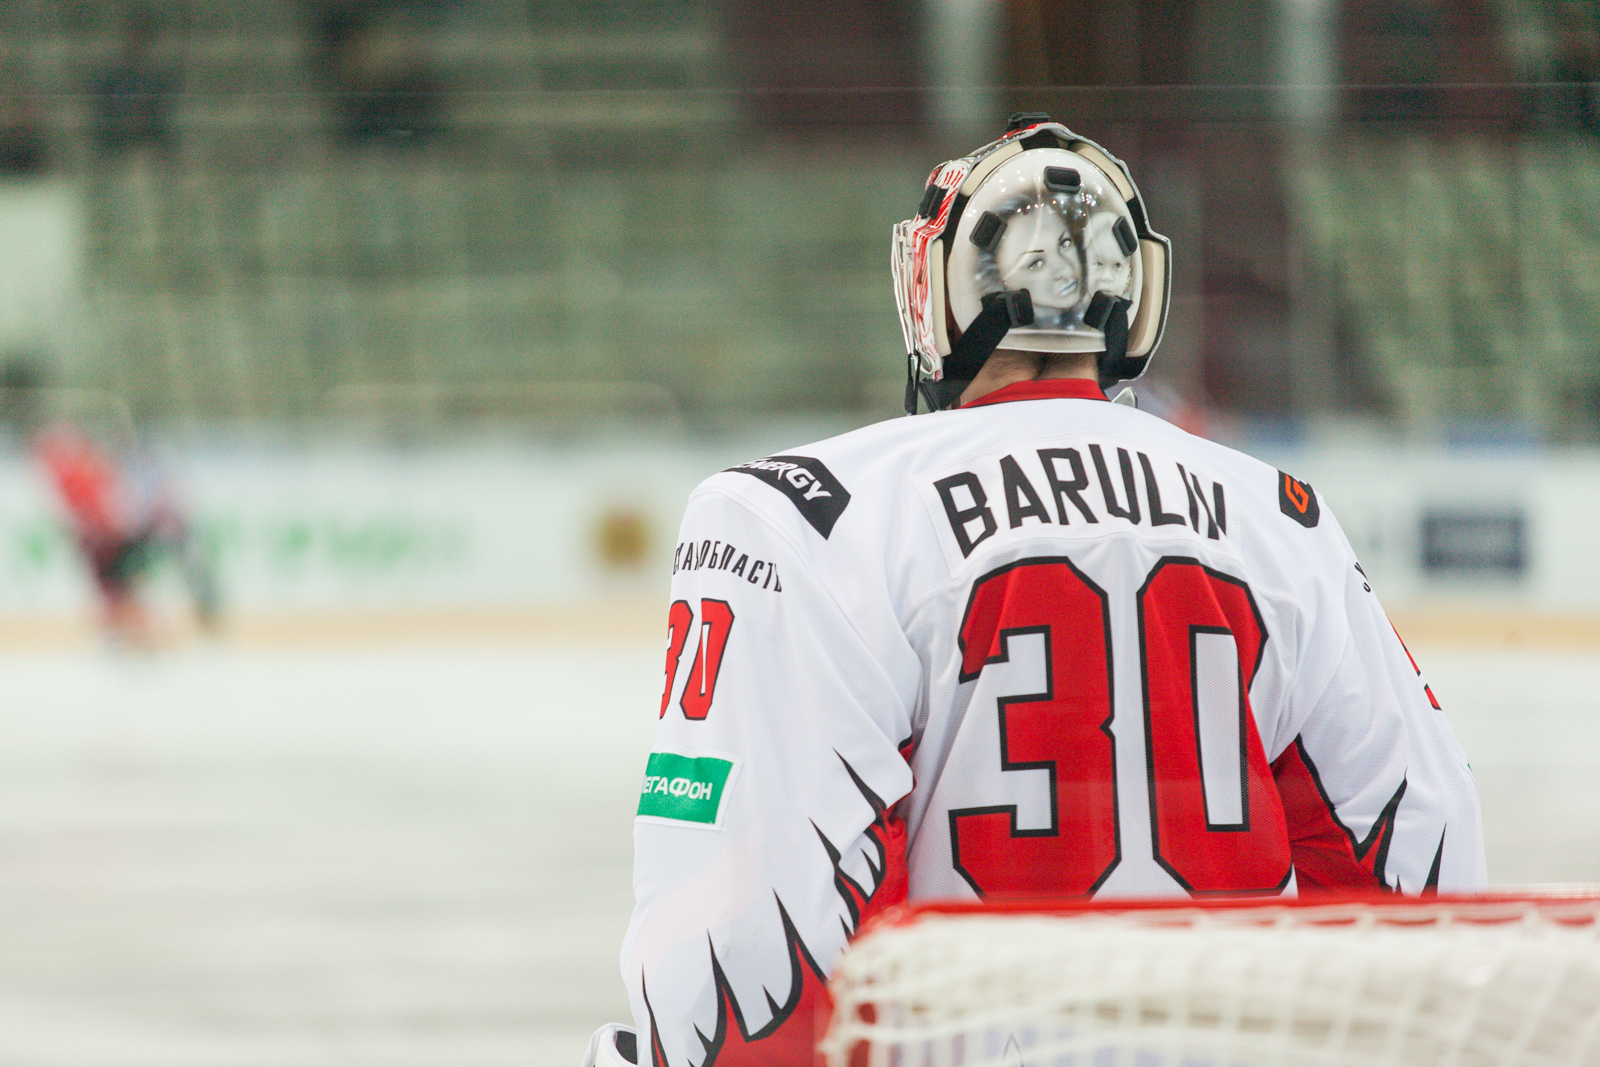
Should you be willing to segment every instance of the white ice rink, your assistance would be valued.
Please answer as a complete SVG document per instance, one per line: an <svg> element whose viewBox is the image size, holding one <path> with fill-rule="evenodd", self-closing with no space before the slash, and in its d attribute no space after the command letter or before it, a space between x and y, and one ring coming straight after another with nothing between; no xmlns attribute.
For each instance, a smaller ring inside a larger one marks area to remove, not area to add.
<svg viewBox="0 0 1600 1067"><path fill-rule="evenodd" d="M661 642L637 639L561 642L507 637L458 645L397 642L386 648L196 647L139 662L87 650L0 655L0 1067L574 1067L591 1029L626 1012L615 957L629 908L630 815L660 692ZM1543 652L1415 645L1415 651L1473 760L1484 799L1492 879L1497 884L1600 879L1600 652Z"/></svg>

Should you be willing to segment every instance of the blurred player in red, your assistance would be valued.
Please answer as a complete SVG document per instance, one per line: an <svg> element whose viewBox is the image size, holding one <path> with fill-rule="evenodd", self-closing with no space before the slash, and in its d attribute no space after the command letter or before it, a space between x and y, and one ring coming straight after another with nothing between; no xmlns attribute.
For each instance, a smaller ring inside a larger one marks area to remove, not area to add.
<svg viewBox="0 0 1600 1067"><path fill-rule="evenodd" d="M156 636L138 588L154 562L164 553L174 556L195 599L199 623L208 630L216 624L215 584L169 480L155 470L120 469L102 449L76 429L59 427L40 436L37 452L70 516L78 544L100 594L106 635L118 646L150 648Z"/></svg>

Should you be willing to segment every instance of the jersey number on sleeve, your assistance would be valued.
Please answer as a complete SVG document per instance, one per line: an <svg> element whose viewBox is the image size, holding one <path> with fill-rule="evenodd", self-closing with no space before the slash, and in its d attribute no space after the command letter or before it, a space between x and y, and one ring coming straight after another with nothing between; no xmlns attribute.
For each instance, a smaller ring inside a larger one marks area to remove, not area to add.
<svg viewBox="0 0 1600 1067"><path fill-rule="evenodd" d="M1063 557L1022 560L978 579L960 632L963 682L975 679L989 666L1011 661L1011 643L1021 637L1043 642L1043 675L1026 691L999 696L1001 770L1045 769L1049 774L1052 811L1048 827L1018 830L1015 804L950 811L952 851L956 868L980 896L1031 894L1091 895L1117 865L1120 855L1113 715L1110 612L1107 594ZM1192 893L1276 891L1286 883L1290 862L1283 819L1268 763L1250 716L1247 693L1267 637L1248 586L1189 559L1169 557L1157 563L1136 595L1152 834L1156 860Z"/></svg>
<svg viewBox="0 0 1600 1067"><path fill-rule="evenodd" d="M726 643L735 617L728 602L703 598L700 609L699 642L679 703L685 717L692 720L704 720L709 713ZM664 717L673 691L684 648L694 624L694 614L687 601L673 602L669 611L668 648L665 669L665 685L658 717Z"/></svg>

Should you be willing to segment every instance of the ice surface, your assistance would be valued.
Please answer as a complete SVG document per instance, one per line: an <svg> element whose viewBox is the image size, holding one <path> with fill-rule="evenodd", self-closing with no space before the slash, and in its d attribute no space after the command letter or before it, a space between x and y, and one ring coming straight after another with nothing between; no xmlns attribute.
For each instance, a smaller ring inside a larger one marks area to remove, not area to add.
<svg viewBox="0 0 1600 1067"><path fill-rule="evenodd" d="M659 700L661 653L656 643L622 643L333 652L199 649L139 663L89 653L0 658L0 1063L8 1067L230 1067L234 1065L575 1065L592 1028L627 1013L615 960L630 906L631 815Z"/></svg>
<svg viewBox="0 0 1600 1067"><path fill-rule="evenodd" d="M660 695L662 650L657 640L538 641L504 638L463 645L398 644L387 649L194 648L145 660L115 659L93 650L0 655L0 1064L4 1067L574 1067L591 1029L627 1013L615 959L631 902L629 822ZM1492 878L1499 884L1600 878L1600 654L1418 647L1415 651L1471 758L1484 796Z"/></svg>
<svg viewBox="0 0 1600 1067"><path fill-rule="evenodd" d="M1491 884L1498 886L1577 881L1600 883L1600 651L1540 651L1522 646L1495 649L1413 646L1414 653L1465 750L1480 788Z"/></svg>

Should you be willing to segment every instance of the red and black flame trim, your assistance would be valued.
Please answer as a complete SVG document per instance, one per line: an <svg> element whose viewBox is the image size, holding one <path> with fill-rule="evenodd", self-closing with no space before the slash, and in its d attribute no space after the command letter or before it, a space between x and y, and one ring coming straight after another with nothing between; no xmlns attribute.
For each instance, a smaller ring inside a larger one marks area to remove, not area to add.
<svg viewBox="0 0 1600 1067"><path fill-rule="evenodd" d="M1438 892L1438 883L1441 869L1446 829L1441 835L1440 841L1423 889L1420 895L1425 896L1436 896Z"/></svg>
<svg viewBox="0 0 1600 1067"><path fill-rule="evenodd" d="M841 852L813 822L813 826L833 867L835 886L850 915L848 924L841 920L846 937L854 937L865 917L905 898L904 885L904 824L854 770L847 760L836 752L842 764L873 813L875 819L863 832L876 857L869 852L865 857L870 876L870 889L864 886L843 870ZM879 900L879 894L887 885L891 899ZM886 876L893 873L901 875L897 881Z"/></svg>
<svg viewBox="0 0 1600 1067"><path fill-rule="evenodd" d="M667 1057L659 1036L659 1028L656 1023L653 1008L650 1003L648 991L643 973L641 976L641 990L649 1022L649 1032L650 1054L652 1067L667 1067Z"/></svg>
<svg viewBox="0 0 1600 1067"><path fill-rule="evenodd" d="M711 1037L694 1028L706 1054L697 1067L812 1067L818 1027L825 1021L829 1005L825 975L803 940L781 899L774 893L790 962L791 981L787 999L781 1004L763 988L771 1015L768 1024L751 1033L714 946L711 950L712 973L717 1002L717 1020ZM841 763L873 813L873 822L862 832L871 845L865 856L870 876L870 890L843 871L841 851L812 823L833 867L834 884L850 915L848 924L841 919L846 937L852 936L867 918L907 899L906 832L904 822L840 755ZM650 1015L652 1067L669 1067L652 1011ZM910 739L898 747L909 760Z"/></svg>
<svg viewBox="0 0 1600 1067"><path fill-rule="evenodd" d="M1417 676L1421 681L1422 675L1419 666L1391 621L1391 627ZM1436 710L1442 710L1440 703L1428 684L1424 681L1423 690L1431 706Z"/></svg>
<svg viewBox="0 0 1600 1067"><path fill-rule="evenodd" d="M872 895L843 870L840 852L813 821L812 825L828 856L834 870L834 884L850 915L849 921L841 920L844 934L848 938L859 928L862 912ZM882 868L874 868L869 858L868 863L876 883Z"/></svg>
<svg viewBox="0 0 1600 1067"><path fill-rule="evenodd" d="M1359 839L1340 819L1300 736L1273 764L1273 773L1284 808L1299 891L1306 893L1321 889L1360 888L1396 891L1398 887L1388 885L1385 865L1394 834L1398 808L1408 784L1404 777L1364 839Z"/></svg>
<svg viewBox="0 0 1600 1067"><path fill-rule="evenodd" d="M828 1000L825 975L800 936L781 899L776 898L784 933L792 977L787 999L781 1005L764 989L772 1016L766 1025L751 1033L714 948L711 952L713 979L718 1004L716 1027L709 1038L696 1027L695 1032L706 1052L699 1067L808 1067L812 1063L819 1020L826 1018ZM652 1067L669 1067L651 1014Z"/></svg>
<svg viewBox="0 0 1600 1067"><path fill-rule="evenodd" d="M1380 886L1398 891L1398 886L1390 887L1386 875L1386 863L1390 847L1393 841L1398 808L1407 787L1407 781L1403 778L1398 788L1382 810L1366 838L1354 844L1354 855L1364 870L1368 871Z"/></svg>

